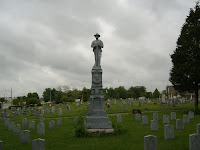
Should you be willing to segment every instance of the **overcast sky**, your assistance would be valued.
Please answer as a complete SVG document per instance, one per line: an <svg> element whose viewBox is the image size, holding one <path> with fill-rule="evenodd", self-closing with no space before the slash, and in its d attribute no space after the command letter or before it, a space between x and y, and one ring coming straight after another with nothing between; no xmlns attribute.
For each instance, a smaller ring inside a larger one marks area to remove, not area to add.
<svg viewBox="0 0 200 150"><path fill-rule="evenodd" d="M177 38L180 34L181 28L191 8L195 7L195 0L0 0L0 97L6 96L10 96L10 92L5 90L13 89L13 96L20 96L27 95L28 92L36 92L41 96L45 88L55 88L60 85L67 85L73 88L81 89L84 87L91 88L91 70L94 64L94 55L91 46L91 42L95 39L94 34L99 33L104 44L102 55L101 64L103 71L103 87L113 87L124 86L128 89L131 86L145 86L148 91L154 91L157 87L160 91L164 90L167 85L172 85L169 81L169 73L172 66L170 55L175 50Z"/></svg>

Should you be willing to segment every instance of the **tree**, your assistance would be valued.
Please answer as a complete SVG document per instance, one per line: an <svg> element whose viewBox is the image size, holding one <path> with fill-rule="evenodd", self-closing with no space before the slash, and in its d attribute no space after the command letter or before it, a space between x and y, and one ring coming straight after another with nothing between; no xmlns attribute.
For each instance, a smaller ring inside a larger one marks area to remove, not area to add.
<svg viewBox="0 0 200 150"><path fill-rule="evenodd" d="M146 92L145 95L146 98L153 98L153 96L152 92Z"/></svg>
<svg viewBox="0 0 200 150"><path fill-rule="evenodd" d="M153 98L159 98L161 94L160 93L157 88L156 88L154 92L153 93Z"/></svg>
<svg viewBox="0 0 200 150"><path fill-rule="evenodd" d="M39 99L39 97L37 93L36 92L34 93L28 93L27 97L28 99L32 98L36 98Z"/></svg>
<svg viewBox="0 0 200 150"><path fill-rule="evenodd" d="M16 99L13 99L13 105L19 105L19 101L17 97Z"/></svg>
<svg viewBox="0 0 200 150"><path fill-rule="evenodd" d="M173 54L171 56L173 65L170 74L170 80L174 87L174 88L180 92L184 91L195 92L195 100L194 107L195 111L198 111L198 91L200 87L200 33L200 6L198 1L194 9L190 9L189 16L187 16L186 21L183 26L181 30L181 33L177 41L177 45L175 50Z"/></svg>
<svg viewBox="0 0 200 150"><path fill-rule="evenodd" d="M0 98L0 102L5 102L5 99L4 98Z"/></svg>
<svg viewBox="0 0 200 150"><path fill-rule="evenodd" d="M56 99L56 95L57 93L56 89L52 88L54 89L48 88L47 87L43 93L43 97L45 102L47 102L51 100L52 101ZM50 97L51 97L51 98L50 99Z"/></svg>
<svg viewBox="0 0 200 150"><path fill-rule="evenodd" d="M118 99L120 98L124 99L128 98L128 94L127 90L123 87L125 86L119 86L119 87L114 89L116 94L115 98Z"/></svg>
<svg viewBox="0 0 200 150"><path fill-rule="evenodd" d="M145 96L146 90L147 89L143 86L134 86L136 87L131 86L128 91L129 93L129 97L134 98L136 98L137 100L137 98Z"/></svg>
<svg viewBox="0 0 200 150"><path fill-rule="evenodd" d="M81 92L81 94L83 97L83 101L85 102L89 100L90 96L91 90L86 88L87 87L84 87Z"/></svg>
<svg viewBox="0 0 200 150"><path fill-rule="evenodd" d="M34 104L40 104L40 100L34 97L33 97L29 99L28 98L27 105Z"/></svg>

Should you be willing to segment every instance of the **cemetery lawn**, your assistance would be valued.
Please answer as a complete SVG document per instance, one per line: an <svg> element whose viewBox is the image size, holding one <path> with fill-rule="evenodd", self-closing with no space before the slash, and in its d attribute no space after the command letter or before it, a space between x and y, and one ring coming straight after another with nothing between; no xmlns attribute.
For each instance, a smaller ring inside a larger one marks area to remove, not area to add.
<svg viewBox="0 0 200 150"><path fill-rule="evenodd" d="M87 112L85 114L86 104L79 107L77 107L72 103L70 112L63 108L63 115L58 116L57 109L54 113L46 114L42 117L45 118L45 136L41 137L37 136L37 128L30 131L30 145L21 145L19 136L12 136L13 132L8 130L8 128L4 126L3 122L0 122L0 140L3 141L3 145L5 150L28 150L32 149L32 140L39 138L45 139L45 149L48 150L86 150L84 149L91 150L127 150L131 149L138 150L144 150L144 136L149 135L153 135L157 136L157 140L158 150L189 150L189 135L195 133L196 133L196 124L200 123L200 115L195 115L195 118L190 120L190 123L184 125L184 130L176 130L176 121L170 121L170 125L174 125L174 140L166 141L164 139L164 126L162 122L163 120L162 115L169 115L174 110L182 110L180 111L176 111L176 119L182 119L184 114L193 109L193 104L192 102L185 104L178 105L174 107L161 106L160 104L145 104L141 103L142 107L137 107L137 103L134 103L133 106L126 106L127 110L123 111L122 108L122 102L114 106L111 101L111 106L110 111L107 111L108 114L114 114L109 116L109 118L112 123L117 123L117 118L115 114L124 113L128 113L122 115L122 121L121 125L123 130L122 134L118 135L109 135L102 137L99 136L95 137L84 137L80 138L74 137L74 116L87 116ZM141 109L142 113L141 116L146 115L148 116L149 125L143 127L141 122L135 122L135 115L130 113L132 109ZM159 117L158 126L158 132L151 132L150 122L153 118L153 111L162 111L164 110L172 110L169 112L158 112ZM23 118L27 118L29 121L34 120L36 125L39 123L39 117L33 116L26 116L20 115L16 118L9 118L16 124L21 124ZM56 118L62 118L62 126L56 126L54 130L49 130L48 123L50 120L54 120L56 123ZM21 130L28 130L28 127L21 127ZM151 112L145 112L149 110Z"/></svg>

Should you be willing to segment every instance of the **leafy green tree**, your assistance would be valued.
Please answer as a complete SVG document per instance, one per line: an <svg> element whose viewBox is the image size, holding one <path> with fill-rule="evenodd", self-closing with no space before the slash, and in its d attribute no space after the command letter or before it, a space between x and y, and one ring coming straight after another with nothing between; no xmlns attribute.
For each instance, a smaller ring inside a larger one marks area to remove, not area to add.
<svg viewBox="0 0 200 150"><path fill-rule="evenodd" d="M74 102L75 100L71 97L63 96L61 99L61 100L63 103L70 102Z"/></svg>
<svg viewBox="0 0 200 150"><path fill-rule="evenodd" d="M194 8L195 9L190 9L189 16L187 16L186 21L183 25L182 30L181 28L181 33L177 41L177 45L175 50L173 54L171 56L173 65L170 74L170 80L176 90L180 91L178 92L184 91L195 92L195 101L194 105L195 111L198 111L198 93L200 86L200 9L199 0Z"/></svg>
<svg viewBox="0 0 200 150"><path fill-rule="evenodd" d="M4 98L0 98L0 102L5 102L5 99Z"/></svg>
<svg viewBox="0 0 200 150"><path fill-rule="evenodd" d="M129 95L129 97L134 98L136 98L137 100L137 98L145 96L146 90L147 89L143 86L134 86L136 87L131 86L128 91Z"/></svg>
<svg viewBox="0 0 200 150"><path fill-rule="evenodd" d="M86 88L87 87L84 87L81 92L81 96L83 96L83 101L85 102L89 100L90 96L91 90Z"/></svg>
<svg viewBox="0 0 200 150"><path fill-rule="evenodd" d="M19 101L17 97L16 99L13 99L13 105L19 105Z"/></svg>
<svg viewBox="0 0 200 150"><path fill-rule="evenodd" d="M153 96L152 92L146 92L145 95L146 98L153 98Z"/></svg>
<svg viewBox="0 0 200 150"><path fill-rule="evenodd" d="M34 104L40 104L40 100L34 97L33 97L29 99L28 98L27 105Z"/></svg>
<svg viewBox="0 0 200 150"><path fill-rule="evenodd" d="M126 89L125 90L124 86L119 86L119 87L114 89L116 94L115 98L119 99L120 98L124 99L128 98L128 93Z"/></svg>
<svg viewBox="0 0 200 150"><path fill-rule="evenodd" d="M28 99L32 98L36 98L39 99L39 95L35 92L36 93L28 93L27 97Z"/></svg>
<svg viewBox="0 0 200 150"><path fill-rule="evenodd" d="M157 88L156 88L154 92L153 93L153 98L159 98L161 95Z"/></svg>
<svg viewBox="0 0 200 150"><path fill-rule="evenodd" d="M47 87L43 93L43 97L45 102L47 102L51 100L52 101L56 99L56 95L57 93L56 89L52 88L54 89L48 88ZM51 98L50 99L50 97L51 97Z"/></svg>

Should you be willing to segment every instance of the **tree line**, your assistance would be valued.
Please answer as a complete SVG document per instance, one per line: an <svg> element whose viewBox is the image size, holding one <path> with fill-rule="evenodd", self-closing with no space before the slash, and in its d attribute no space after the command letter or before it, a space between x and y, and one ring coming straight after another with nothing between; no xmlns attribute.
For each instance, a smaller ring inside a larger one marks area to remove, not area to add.
<svg viewBox="0 0 200 150"><path fill-rule="evenodd" d="M60 86L55 89L56 88L46 88L43 92L42 98L40 98L46 102L53 102L57 104L62 103L70 102L74 102L76 98L77 99L83 99L84 102L89 101L90 95L91 90L85 87L81 90L79 90L75 88L71 89L69 86L65 85L64 86ZM161 94L156 87L155 91L153 93L151 92L147 92L145 87L143 86L132 86L128 89L127 90L124 86L120 86L116 88L109 87L111 88L104 88L103 91L104 96L106 100L109 99L124 99L131 98L138 99L139 97L152 98L157 98L161 97ZM27 96L19 97L13 100L13 105L23 105L25 101L26 103L26 105L35 104L40 105L40 101L39 96L37 93L28 93Z"/></svg>

